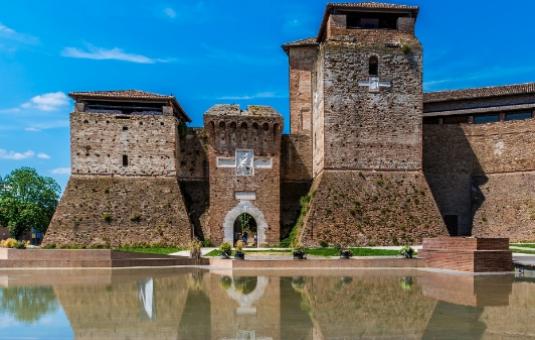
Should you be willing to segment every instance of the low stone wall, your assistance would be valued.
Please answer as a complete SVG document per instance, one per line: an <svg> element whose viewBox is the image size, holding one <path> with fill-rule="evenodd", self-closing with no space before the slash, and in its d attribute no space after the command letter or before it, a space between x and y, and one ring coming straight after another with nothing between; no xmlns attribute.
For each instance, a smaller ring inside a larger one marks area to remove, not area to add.
<svg viewBox="0 0 535 340"><path fill-rule="evenodd" d="M194 265L206 265L209 263L207 259L202 259L196 260L186 257L171 256L156 254L135 253L116 251L109 249L6 249L0 249L0 268L100 268L123 267L177 266Z"/></svg>
<svg viewBox="0 0 535 340"><path fill-rule="evenodd" d="M43 241L43 246L50 245L102 245L114 247L128 245L153 244L175 246L185 246L191 241L191 226L176 177L128 177L94 176L72 176L70 179Z"/></svg>
<svg viewBox="0 0 535 340"><path fill-rule="evenodd" d="M419 254L425 261L427 267L441 269L445 269L470 272L508 272L513 270L512 252L509 249L509 240L506 238L489 238L483 239L456 237L445 237L433 239L424 239L423 248Z"/></svg>
<svg viewBox="0 0 535 340"><path fill-rule="evenodd" d="M421 172L377 172L355 171L326 171L313 183L314 196L300 236L301 242L308 246L318 245L322 241L334 244L362 246L412 244L420 242L423 237L432 237L448 234L430 190Z"/></svg>

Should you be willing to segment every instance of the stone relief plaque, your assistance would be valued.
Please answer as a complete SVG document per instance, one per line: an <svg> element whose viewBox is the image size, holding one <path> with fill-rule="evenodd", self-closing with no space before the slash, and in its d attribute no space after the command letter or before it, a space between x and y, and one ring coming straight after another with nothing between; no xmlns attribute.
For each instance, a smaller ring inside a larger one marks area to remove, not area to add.
<svg viewBox="0 0 535 340"><path fill-rule="evenodd" d="M252 176L254 169L254 154L252 150L236 150L236 176Z"/></svg>

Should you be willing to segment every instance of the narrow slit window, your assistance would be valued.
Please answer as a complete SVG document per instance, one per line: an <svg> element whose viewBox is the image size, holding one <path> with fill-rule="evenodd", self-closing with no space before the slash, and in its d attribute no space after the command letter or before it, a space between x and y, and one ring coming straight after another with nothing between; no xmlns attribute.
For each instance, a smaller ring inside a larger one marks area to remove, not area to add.
<svg viewBox="0 0 535 340"><path fill-rule="evenodd" d="M376 56L372 56L369 60L369 76L372 77L377 77L378 75L378 66L379 68L378 62L379 64L378 59Z"/></svg>
<svg viewBox="0 0 535 340"><path fill-rule="evenodd" d="M123 155L122 158L122 163L124 167L128 166L128 157L127 155Z"/></svg>

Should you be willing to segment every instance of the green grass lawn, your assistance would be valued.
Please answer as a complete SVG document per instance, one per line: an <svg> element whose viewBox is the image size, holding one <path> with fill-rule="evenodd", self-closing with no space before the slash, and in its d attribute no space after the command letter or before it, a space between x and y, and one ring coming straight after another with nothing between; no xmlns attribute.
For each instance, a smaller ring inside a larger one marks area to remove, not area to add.
<svg viewBox="0 0 535 340"><path fill-rule="evenodd" d="M176 247L121 247L121 248L114 249L116 250L128 252L145 253L150 254L157 254L166 255L183 250L182 248Z"/></svg>
<svg viewBox="0 0 535 340"><path fill-rule="evenodd" d="M368 248L350 248L354 256L393 256L400 255L398 250L388 250ZM338 256L339 254L338 250L334 248L310 248L306 249L306 254L314 256ZM291 249L268 249L264 250L245 250L244 253L246 254L257 253L270 254L268 253L275 254L273 253L281 254L281 253L290 255L292 253ZM218 248L205 255L207 256L213 257L216 256L221 256L221 252ZM234 250L231 254L234 255Z"/></svg>
<svg viewBox="0 0 535 340"><path fill-rule="evenodd" d="M510 250L515 253L531 254L535 254L535 249L523 249L511 247Z"/></svg>
<svg viewBox="0 0 535 340"><path fill-rule="evenodd" d="M245 249L244 252L245 254L256 253L268 254L269 253L274 254L272 253L282 254L286 253L289 254L291 253L291 249L273 249L253 250ZM222 252L218 249L215 249L205 255L206 256L211 256L209 257L217 256L221 256ZM232 250L232 255L234 255L236 251Z"/></svg>
<svg viewBox="0 0 535 340"><path fill-rule="evenodd" d="M515 247L530 248L534 248L535 250L535 244L533 243L515 243L514 244L510 244L510 245Z"/></svg>

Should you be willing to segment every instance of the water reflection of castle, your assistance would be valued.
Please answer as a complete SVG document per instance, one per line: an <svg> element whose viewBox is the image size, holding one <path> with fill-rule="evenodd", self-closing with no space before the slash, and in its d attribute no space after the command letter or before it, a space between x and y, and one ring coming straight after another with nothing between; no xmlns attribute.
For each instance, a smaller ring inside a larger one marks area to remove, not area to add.
<svg viewBox="0 0 535 340"><path fill-rule="evenodd" d="M451 337L500 337L511 333L521 337L535 336L535 303L535 282L515 282L512 275L484 277L459 275L453 278L449 275L414 271L395 271L387 273L377 271L329 272L316 276L298 276L306 273L270 272L258 277L231 273L211 273L195 270L170 269L149 271L124 270L95 272L91 271L25 274L7 273L0 282L8 289L34 289L41 295L42 288L27 287L39 282L52 287L59 303L68 317L76 338L81 339L264 339L401 338L433 338L444 333ZM8 302L1 299L2 306L7 306Z"/></svg>

